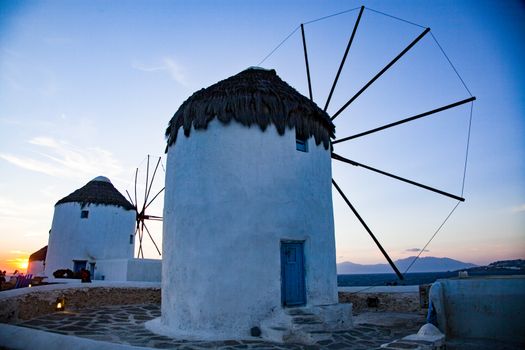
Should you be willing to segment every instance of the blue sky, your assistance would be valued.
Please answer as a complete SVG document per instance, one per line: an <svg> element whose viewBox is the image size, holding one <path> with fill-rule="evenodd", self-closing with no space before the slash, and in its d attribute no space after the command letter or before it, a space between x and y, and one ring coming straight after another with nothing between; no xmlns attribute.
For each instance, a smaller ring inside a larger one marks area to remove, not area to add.
<svg viewBox="0 0 525 350"><path fill-rule="evenodd" d="M131 189L134 169L143 165L146 154L163 155L166 124L182 102L195 91L257 64L301 23L362 5L430 28L477 99L474 105L469 158L464 194L466 202L461 204L428 248L427 255L444 256L481 264L500 259L525 257L525 120L524 116L525 6L519 1L431 1L223 1L1 1L0 10L0 218L3 225L0 265L9 267L46 244L55 202L98 175L107 175L121 192ZM410 124L337 145L335 151L351 159L460 195L470 104ZM429 34L335 120L339 138L470 97ZM394 258L405 258L423 246L455 205L455 201L347 165L333 164L334 177ZM328 111L333 113L424 29L365 9L353 46ZM323 106L357 16L358 10L305 25L312 74L314 101ZM346 260L363 263L384 262L379 251L334 192L338 262ZM298 30L261 66L275 69L281 77L306 96L307 88L300 34ZM154 258L154 246L148 245L145 253ZM154 233L160 242L161 230L157 226ZM161 204L152 209L161 213Z"/></svg>

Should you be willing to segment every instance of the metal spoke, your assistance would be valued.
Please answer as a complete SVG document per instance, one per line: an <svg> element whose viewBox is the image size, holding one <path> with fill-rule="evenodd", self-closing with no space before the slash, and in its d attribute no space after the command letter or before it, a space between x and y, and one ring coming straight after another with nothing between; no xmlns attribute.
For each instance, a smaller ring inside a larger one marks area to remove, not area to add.
<svg viewBox="0 0 525 350"><path fill-rule="evenodd" d="M337 184L332 178L332 183L344 200L349 207L365 229L369 234L376 244L392 268L400 280L402 280L405 278L403 276L389 256L383 248L377 239L368 226L353 206Z"/></svg>
<svg viewBox="0 0 525 350"><path fill-rule="evenodd" d="M151 200L145 207L146 210L152 202L164 191L165 187L163 187Z"/></svg>
<svg viewBox="0 0 525 350"><path fill-rule="evenodd" d="M473 96L473 97L468 98L448 105L429 111L407 118L388 124L382 126L374 129L347 137L336 140L331 143L335 144L353 139L373 133L389 128L412 121L421 118L452 108L462 105L466 103L474 101L477 98Z"/></svg>
<svg viewBox="0 0 525 350"><path fill-rule="evenodd" d="M138 212L138 208L137 193L137 180L138 172L138 168L136 168L135 177L134 187L135 201L137 209Z"/></svg>
<svg viewBox="0 0 525 350"><path fill-rule="evenodd" d="M144 223L144 227L154 245L156 249L159 254L160 256L161 254L161 253L157 245L148 229L146 225Z"/></svg>
<svg viewBox="0 0 525 350"><path fill-rule="evenodd" d="M360 10L350 38L341 62L331 89L324 108L325 113L327 109L333 93L335 89L337 83L341 72L347 57L349 50L351 46L358 26L363 12L365 7L361 6Z"/></svg>
<svg viewBox="0 0 525 350"><path fill-rule="evenodd" d="M137 258L140 258L140 256L142 248L142 241L141 234L140 230L141 220L138 216L137 218L136 225L135 235L136 237L138 233L139 245L137 256Z"/></svg>
<svg viewBox="0 0 525 350"><path fill-rule="evenodd" d="M152 176L150 184L146 195L145 202L147 202L154 180L159 165L161 160L161 157L159 157L154 171Z"/></svg>
<svg viewBox="0 0 525 350"><path fill-rule="evenodd" d="M128 191L126 190L125 190L129 200L130 200L131 204L136 208L135 204L134 204L132 199Z"/></svg>
<svg viewBox="0 0 525 350"><path fill-rule="evenodd" d="M430 31L430 28L427 28L415 39L399 54L378 73L364 86L346 103L333 115L331 119L333 120L340 114L371 85L383 74L401 58L405 54L420 40Z"/></svg>
<svg viewBox="0 0 525 350"><path fill-rule="evenodd" d="M144 218L147 219L161 219L163 218L159 216L149 215L144 215Z"/></svg>
<svg viewBox="0 0 525 350"><path fill-rule="evenodd" d="M401 177L378 169L359 163L341 156L337 154L332 152L332 159L338 160L352 165L361 167L392 178L414 185L425 189L463 202L466 200L462 197L457 196L420 183L407 179Z"/></svg>
<svg viewBox="0 0 525 350"><path fill-rule="evenodd" d="M302 38L304 53L306 68L308 82L309 96L311 101L313 101L312 88L310 74L308 58L306 44L304 29L304 24L301 24L301 28Z"/></svg>
<svg viewBox="0 0 525 350"><path fill-rule="evenodd" d="M147 200L147 193L149 178L149 162L150 156L148 153L147 158L147 163L146 176L146 180L144 192L144 200L142 212L144 213Z"/></svg>
<svg viewBox="0 0 525 350"><path fill-rule="evenodd" d="M142 245L143 236L144 228L144 221L141 221L141 227L139 231L139 241L140 247L139 245L139 250L141 254L141 257L144 258L143 250Z"/></svg>

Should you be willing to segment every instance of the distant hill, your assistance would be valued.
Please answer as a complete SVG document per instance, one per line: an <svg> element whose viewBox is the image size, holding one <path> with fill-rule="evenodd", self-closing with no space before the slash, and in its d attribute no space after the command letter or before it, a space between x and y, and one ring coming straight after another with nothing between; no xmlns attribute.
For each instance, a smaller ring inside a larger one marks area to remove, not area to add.
<svg viewBox="0 0 525 350"><path fill-rule="evenodd" d="M472 274L498 274L505 273L525 274L525 260L521 259L516 259L514 260L497 261L485 266L478 266L467 269L468 272Z"/></svg>
<svg viewBox="0 0 525 350"><path fill-rule="evenodd" d="M449 258L425 257L420 257L411 268L409 272L440 272L453 271L478 267L475 264L463 262ZM366 274L389 273L393 272L389 264L379 264L365 265L348 262L344 262L337 264L337 274ZM408 258L396 260L395 263L398 268L403 273L413 260L415 257L408 257Z"/></svg>

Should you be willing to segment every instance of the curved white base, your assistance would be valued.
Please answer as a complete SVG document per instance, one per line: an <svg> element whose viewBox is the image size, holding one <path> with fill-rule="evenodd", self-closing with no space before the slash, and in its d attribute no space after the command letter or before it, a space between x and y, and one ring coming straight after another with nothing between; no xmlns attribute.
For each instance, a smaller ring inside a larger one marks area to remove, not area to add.
<svg viewBox="0 0 525 350"><path fill-rule="evenodd" d="M236 340L261 340L261 338L253 337L247 334L244 337L237 333L229 333L214 331L215 332L193 331L190 332L186 330L177 329L176 327L164 325L161 321L161 317L145 322L145 327L150 331L157 334L183 340L200 340L207 341L211 340L215 341Z"/></svg>

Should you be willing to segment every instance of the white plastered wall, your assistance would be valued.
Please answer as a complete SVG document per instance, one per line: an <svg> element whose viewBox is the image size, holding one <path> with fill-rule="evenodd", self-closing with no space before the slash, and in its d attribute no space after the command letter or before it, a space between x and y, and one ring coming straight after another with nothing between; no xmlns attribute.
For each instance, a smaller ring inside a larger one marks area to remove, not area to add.
<svg viewBox="0 0 525 350"><path fill-rule="evenodd" d="M282 240L304 241L307 306L337 304L337 290L333 214L331 192L331 165L330 152L310 138L307 153L296 151L295 130L289 130L281 137L272 125L264 133L255 125L249 128L233 122L226 126L214 119L205 130L193 130L188 139L180 128L176 143L168 151L164 213L161 328L170 333L203 338L232 338L247 337L250 329L281 308L281 277L280 244Z"/></svg>
<svg viewBox="0 0 525 350"><path fill-rule="evenodd" d="M44 274L44 270L45 266L44 261L40 260L35 260L33 261L29 261L27 270L27 274L32 274L35 276Z"/></svg>
<svg viewBox="0 0 525 350"><path fill-rule="evenodd" d="M161 267L162 261L159 259L141 259L135 258L133 259L121 259L99 260L97 262L95 272L95 279L99 280L100 279L111 281L133 281L156 282L161 282Z"/></svg>
<svg viewBox="0 0 525 350"><path fill-rule="evenodd" d="M45 270L46 275L52 277L53 272L59 269L73 269L73 260L86 260L91 263L98 260L117 259L129 259L133 257L134 243L130 244L130 235L134 235L135 211L111 205L98 205L90 204L82 208L80 204L72 202L56 205L49 240ZM89 210L88 219L81 218L81 210Z"/></svg>

